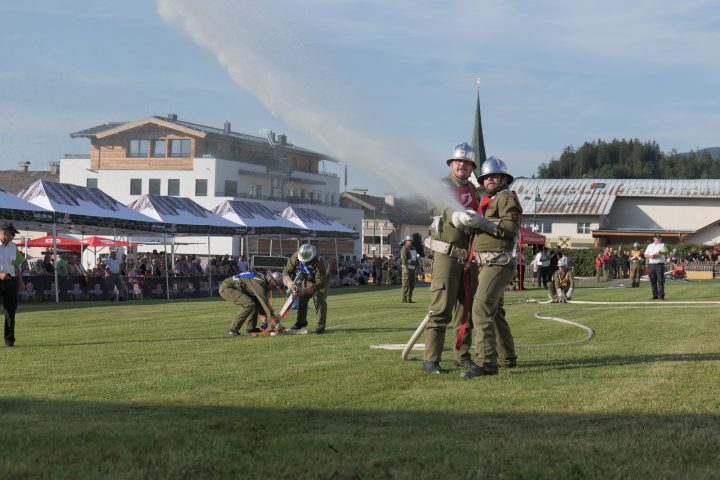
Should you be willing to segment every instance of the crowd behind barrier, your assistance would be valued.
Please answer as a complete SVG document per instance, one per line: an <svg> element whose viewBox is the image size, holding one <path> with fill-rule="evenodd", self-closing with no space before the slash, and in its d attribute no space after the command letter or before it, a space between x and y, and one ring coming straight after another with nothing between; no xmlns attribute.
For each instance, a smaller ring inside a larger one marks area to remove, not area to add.
<svg viewBox="0 0 720 480"><path fill-rule="evenodd" d="M172 256L163 252L122 255L120 273L124 288L118 297L127 300L206 297L217 294L221 281L239 272L250 271L282 270L287 257L275 257L271 263L267 258L251 258L250 262L243 256L224 255L211 257L209 267L201 261L207 259L192 255L175 255L173 267L166 272L166 264L172 263ZM118 296L113 286L110 292L108 280L109 272L104 258L98 258L92 268L83 266L77 253L60 253L56 262L51 254L47 254L42 258L24 261L21 267L26 289L19 293L19 301L55 301L55 272L57 268L59 301L94 300L106 300ZM359 263L338 266L334 258L328 259L330 287L336 287L375 284L397 285L401 283L400 264L393 259L364 257ZM422 262L417 268L418 282L424 282L426 271L431 270L428 263L424 270ZM387 275L383 276L383 269L387 271Z"/></svg>

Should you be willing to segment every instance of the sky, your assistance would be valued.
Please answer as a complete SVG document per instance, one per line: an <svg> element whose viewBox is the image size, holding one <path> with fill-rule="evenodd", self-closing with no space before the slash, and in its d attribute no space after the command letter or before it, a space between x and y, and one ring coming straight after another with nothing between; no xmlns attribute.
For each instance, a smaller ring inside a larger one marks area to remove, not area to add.
<svg viewBox="0 0 720 480"><path fill-rule="evenodd" d="M88 139L70 139L70 133L111 121L131 121L154 115L176 114L183 120L220 128L229 120L234 131L259 135L263 128L287 134L289 142L336 157L342 164L327 164L327 170L343 176L344 164L348 165L347 189L364 188L372 194L428 192L432 181L449 173L445 162L456 144L470 142L479 87L486 153L503 159L515 177L535 175L540 165L560 156L564 148L599 139L630 138L657 142L665 152L720 146L720 56L720 3L715 0L637 1L403 0L262 0L123 0L3 0L0 4L0 139L0 170L16 169L19 161L30 161L30 170L48 170L48 163L68 154L89 152Z"/></svg>

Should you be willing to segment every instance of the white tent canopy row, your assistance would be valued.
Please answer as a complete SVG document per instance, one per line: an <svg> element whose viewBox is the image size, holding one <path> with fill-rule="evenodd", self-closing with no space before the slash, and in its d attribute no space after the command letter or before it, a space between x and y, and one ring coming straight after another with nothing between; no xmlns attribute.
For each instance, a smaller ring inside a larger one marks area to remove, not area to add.
<svg viewBox="0 0 720 480"><path fill-rule="evenodd" d="M246 201L226 200L210 212L189 198L169 196L144 195L127 206L119 202L97 188L39 180L21 190L16 196L0 189L0 218L16 222L16 227L25 230L48 230L53 223L58 231L81 234L127 235L151 232L160 235L202 235L225 236L278 234L284 234L301 237L357 238L358 233L334 221L314 209L288 206L279 216L261 203Z"/></svg>

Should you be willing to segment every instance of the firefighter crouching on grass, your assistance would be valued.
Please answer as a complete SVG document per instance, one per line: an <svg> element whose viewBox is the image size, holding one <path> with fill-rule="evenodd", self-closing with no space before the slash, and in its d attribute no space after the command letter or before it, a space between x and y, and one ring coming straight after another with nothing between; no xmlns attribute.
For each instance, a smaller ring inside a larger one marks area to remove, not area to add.
<svg viewBox="0 0 720 480"><path fill-rule="evenodd" d="M508 173L507 164L495 157L490 157L482 165L479 180L484 190L485 197L480 203L481 219L489 223L482 226L469 224L470 228L477 228L473 243L475 258L479 265L478 285L473 301L473 319L475 323L477 364L471 367L460 376L466 378L497 374L499 366L514 368L517 364L514 342L508 323L505 318L504 301L504 291L506 286L511 283L515 269L515 258L516 238L520 229L522 209L516 194L508 189L514 177Z"/></svg>
<svg viewBox="0 0 720 480"><path fill-rule="evenodd" d="M272 319L271 325L275 325L278 321L268 302L267 295L268 289L279 287L283 275L278 272L273 272L266 275L254 272L242 272L224 280L219 287L219 295L225 300L239 306L240 310L227 333L233 337L239 336L242 325L247 321L247 334L260 333L257 328L258 314L258 307L262 308L267 319Z"/></svg>
<svg viewBox="0 0 720 480"><path fill-rule="evenodd" d="M574 275L569 266L569 259L564 255L558 262L558 270L553 274L553 278L551 284L549 284L549 292L548 294L552 303L565 303L571 300L574 290Z"/></svg>
<svg viewBox="0 0 720 480"><path fill-rule="evenodd" d="M308 325L307 318L308 303L313 297L317 314L317 326L313 333L320 334L325 332L327 316L327 265L324 259L318 256L316 247L310 244L303 244L288 260L283 272L283 283L298 300L296 324L290 330L297 331Z"/></svg>
<svg viewBox="0 0 720 480"><path fill-rule="evenodd" d="M476 227L486 221L475 212L479 206L476 188L470 181L471 174L476 167L473 150L466 142L454 148L451 158L446 160L451 172L442 181L452 198L459 202L458 206L449 208L446 204L430 203L429 212L433 219L430 231L430 238L425 240L425 247L433 252L433 269L430 291L432 297L429 307L429 317L425 330L425 347L423 372L435 374L448 373L439 366L445 342L445 333L448 326L453 319L456 327L456 337L461 336L461 342L456 341L455 358L456 365L468 368L474 365L470 352L472 342L471 329L461 326L463 317L468 321L477 280L477 266L470 262L470 243L471 239L470 226Z"/></svg>

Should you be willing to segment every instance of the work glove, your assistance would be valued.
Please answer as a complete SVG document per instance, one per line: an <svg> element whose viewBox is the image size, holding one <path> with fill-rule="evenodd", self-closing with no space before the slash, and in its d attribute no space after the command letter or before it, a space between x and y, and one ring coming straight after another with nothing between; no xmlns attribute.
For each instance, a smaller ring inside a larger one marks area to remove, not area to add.
<svg viewBox="0 0 720 480"><path fill-rule="evenodd" d="M572 299L571 298L573 294L573 288L569 288L568 293L567 291L566 297L568 301Z"/></svg>
<svg viewBox="0 0 720 480"><path fill-rule="evenodd" d="M480 215L473 210L467 210L463 211L457 211L452 214L452 224L458 228L463 227L472 230L478 230L492 234L497 234L497 225L490 220Z"/></svg>
<svg viewBox="0 0 720 480"><path fill-rule="evenodd" d="M557 289L558 304L559 303L565 303L567 299L564 293L561 289Z"/></svg>

